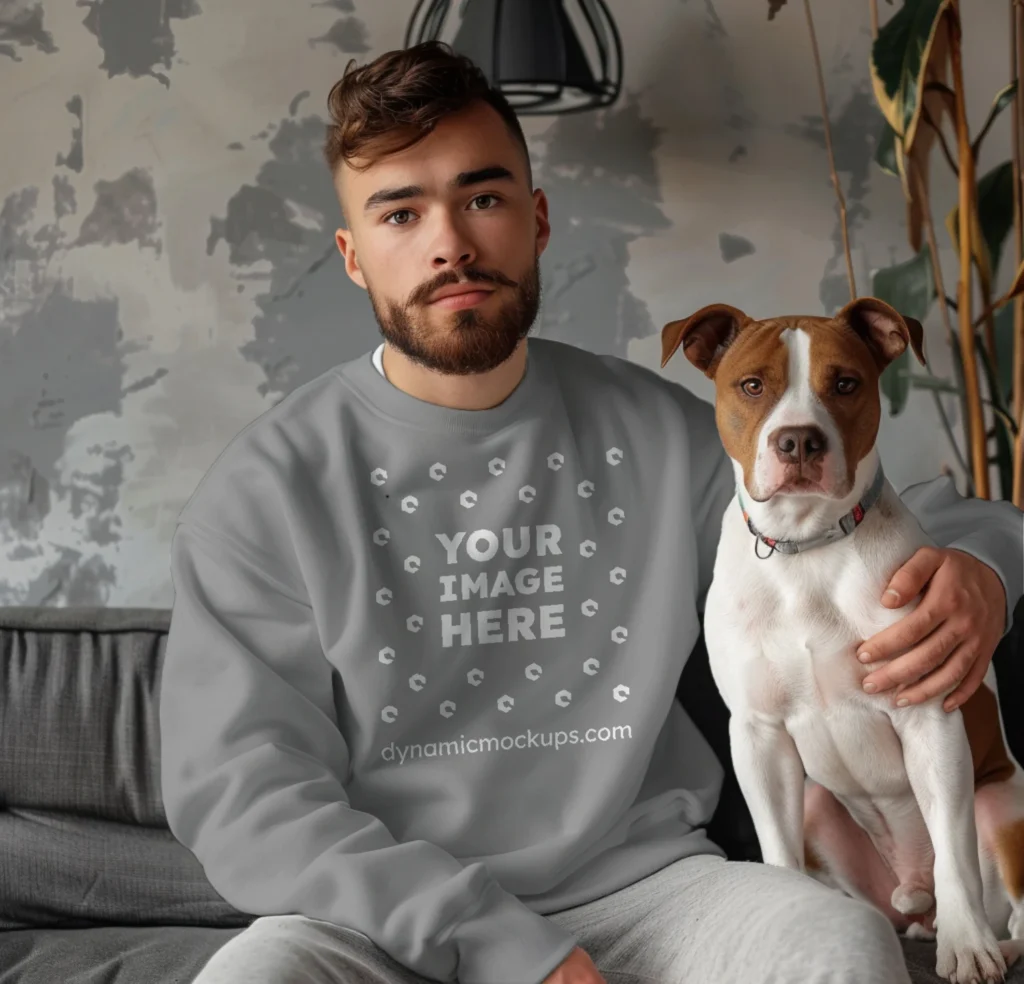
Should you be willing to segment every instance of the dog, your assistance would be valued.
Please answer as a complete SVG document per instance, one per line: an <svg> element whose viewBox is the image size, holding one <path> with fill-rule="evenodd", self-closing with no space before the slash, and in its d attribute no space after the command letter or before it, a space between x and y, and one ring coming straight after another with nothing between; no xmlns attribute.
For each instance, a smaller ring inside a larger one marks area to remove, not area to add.
<svg viewBox="0 0 1024 984"><path fill-rule="evenodd" d="M874 297L852 301L831 318L802 316L755 320L733 306L716 303L663 327L662 367L681 345L686 358L715 382L715 418L722 442L734 468L738 492L725 510L705 614L705 638L713 677L730 714L730 746L736 775L753 820L764 862L797 870L882 909L902 934L937 940L936 973L957 984L1003 979L1007 968L1024 950L1024 773L1007 749L992 667L975 695L951 714L941 707L947 693L910 707L894 707L891 694L865 694L861 680L882 662L865 668L857 659L857 645L911 612L919 599L895 611L880 604L889 579L921 546L934 545L888 482L875 444L881 415L880 372L909 348L924 365L922 325Z"/></svg>

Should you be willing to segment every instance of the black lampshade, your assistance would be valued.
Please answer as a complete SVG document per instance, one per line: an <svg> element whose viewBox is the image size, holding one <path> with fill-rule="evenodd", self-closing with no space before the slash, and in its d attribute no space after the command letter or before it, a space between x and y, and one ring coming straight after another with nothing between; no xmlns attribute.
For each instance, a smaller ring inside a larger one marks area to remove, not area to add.
<svg viewBox="0 0 1024 984"><path fill-rule="evenodd" d="M620 94L622 73L622 50L620 37L603 0L418 0L406 34L406 48L427 40L446 41L455 51L474 60L492 84L498 85L519 115L566 113L611 105Z"/></svg>

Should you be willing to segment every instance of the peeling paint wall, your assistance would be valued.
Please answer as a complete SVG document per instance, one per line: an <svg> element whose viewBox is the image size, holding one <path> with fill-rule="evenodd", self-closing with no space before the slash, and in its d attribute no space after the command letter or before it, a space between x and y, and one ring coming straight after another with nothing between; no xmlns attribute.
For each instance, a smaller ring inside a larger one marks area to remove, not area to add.
<svg viewBox="0 0 1024 984"><path fill-rule="evenodd" d="M164 606L172 602L167 549L177 513L217 454L246 423L325 368L366 352L379 338L367 297L346 276L332 239L340 211L320 156L326 94L351 56L364 60L402 43L413 0L301 0L293 4L231 0L0 0L0 372L0 604ZM536 332L658 367L661 325L715 300L729 301L756 315L833 310L847 299L845 264L802 10L791 4L768 24L766 4L747 0L610 0L625 43L626 87L620 103L603 113L524 119L538 183L550 196L553 237L542 262L544 296ZM908 257L899 188L871 163L878 122L865 72L869 39L866 4L817 3L815 9L860 292L870 292L870 270ZM905 414L883 424L882 450L897 486L934 476L949 455L928 397L915 393ZM1004 83L1005 12L996 4L972 6L967 27L969 106L973 120L983 119L991 94ZM711 385L680 358L664 371L710 400ZM1002 127L984 150L981 171L1008 156ZM937 325L929 325L930 352L940 375L950 365ZM952 206L955 187L936 154L936 193ZM948 251L948 281L955 281L955 257Z"/></svg>

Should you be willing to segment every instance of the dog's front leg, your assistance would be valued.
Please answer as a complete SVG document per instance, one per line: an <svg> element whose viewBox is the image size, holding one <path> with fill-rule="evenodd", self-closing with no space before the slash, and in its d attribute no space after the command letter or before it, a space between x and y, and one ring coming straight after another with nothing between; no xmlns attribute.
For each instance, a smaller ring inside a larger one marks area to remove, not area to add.
<svg viewBox="0 0 1024 984"><path fill-rule="evenodd" d="M752 817L765 863L804 871L803 822L804 794L804 769L794 742L779 718L746 708L740 708L730 717L730 741L732 758L738 782Z"/></svg>
<svg viewBox="0 0 1024 984"><path fill-rule="evenodd" d="M934 874L936 907L937 975L961 983L1004 979L1006 964L986 917L978 853L972 756L960 710L947 714L941 706L944 695L909 710L894 709L890 712L894 727L902 743L906 771L934 847Z"/></svg>

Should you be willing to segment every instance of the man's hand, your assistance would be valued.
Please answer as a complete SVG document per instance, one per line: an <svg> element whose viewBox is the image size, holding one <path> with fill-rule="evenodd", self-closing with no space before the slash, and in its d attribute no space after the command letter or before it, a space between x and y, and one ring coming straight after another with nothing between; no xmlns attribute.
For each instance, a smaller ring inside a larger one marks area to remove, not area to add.
<svg viewBox="0 0 1024 984"><path fill-rule="evenodd" d="M598 971L587 953L581 947L576 947L569 955L541 984L607 984L604 978Z"/></svg>
<svg viewBox="0 0 1024 984"><path fill-rule="evenodd" d="M998 575L984 563L959 550L927 547L921 549L893 576L881 600L887 608L900 608L926 589L918 607L902 619L864 642L858 649L858 656L865 664L889 658L906 649L905 654L865 678L863 684L866 693L884 692L896 686L896 706L915 704L956 687L943 704L947 713L962 705L980 686L1005 627L1006 593Z"/></svg>

